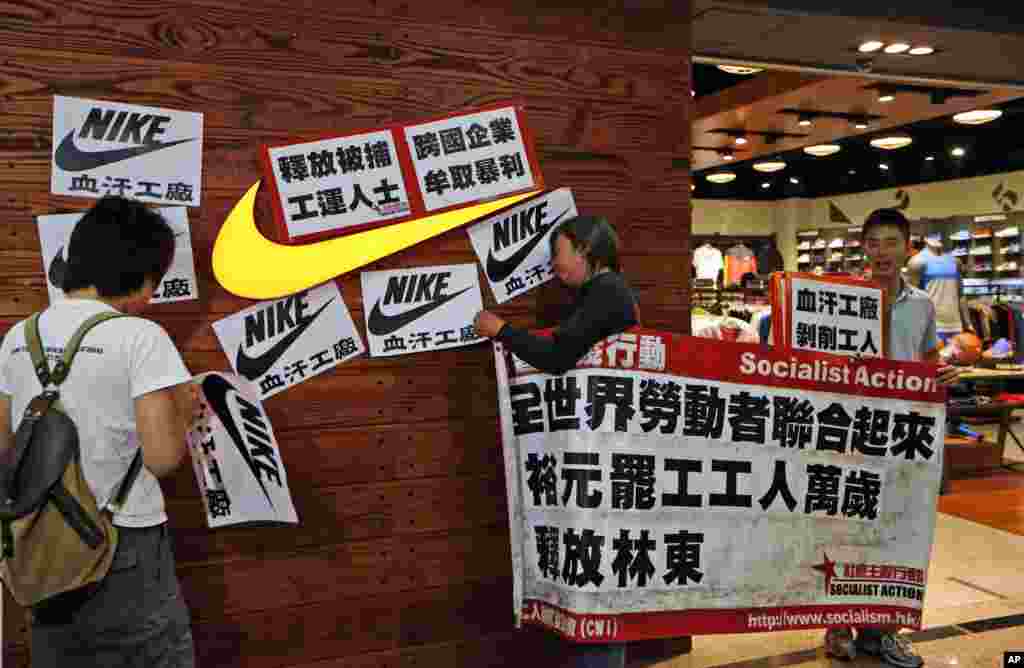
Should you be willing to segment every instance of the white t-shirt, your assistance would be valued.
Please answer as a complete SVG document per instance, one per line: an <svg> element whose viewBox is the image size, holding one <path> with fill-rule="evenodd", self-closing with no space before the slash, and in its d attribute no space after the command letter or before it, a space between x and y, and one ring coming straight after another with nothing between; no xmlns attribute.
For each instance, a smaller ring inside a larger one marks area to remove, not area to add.
<svg viewBox="0 0 1024 668"><path fill-rule="evenodd" d="M159 323L131 316L101 323L85 336L73 361L70 373L60 387L61 402L78 429L84 476L102 508L106 506L124 477L139 446L133 399L147 393L189 381L191 376L173 342ZM11 396L12 431L17 429L28 402L43 391L31 362L25 339L25 320L10 328L0 347L0 391ZM45 310L39 320L40 335L51 371L75 329L96 313L116 310L100 301L86 299L64 299ZM155 476L143 466L121 511L114 516L114 524L127 527L144 527L158 525L167 519L162 491Z"/></svg>
<svg viewBox="0 0 1024 668"><path fill-rule="evenodd" d="M713 280L717 279L719 273L724 267L724 261L722 252L713 246L707 244L699 247L694 251L693 258L693 264L696 270L697 279L709 279Z"/></svg>

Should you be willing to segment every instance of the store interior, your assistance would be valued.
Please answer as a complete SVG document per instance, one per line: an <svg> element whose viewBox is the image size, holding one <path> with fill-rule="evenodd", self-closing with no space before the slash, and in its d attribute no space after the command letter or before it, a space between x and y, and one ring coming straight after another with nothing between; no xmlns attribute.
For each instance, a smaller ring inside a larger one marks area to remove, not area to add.
<svg viewBox="0 0 1024 668"><path fill-rule="evenodd" d="M975 70L975 76L954 76L958 65L946 58L929 61L951 48L944 31L908 30L903 34L877 22L853 20L841 34L852 42L827 51L818 37L801 46L780 46L781 23L762 27L762 40L733 40L726 46L701 32L701 13L696 20L692 84L695 107L691 141L692 190L691 325L694 335L766 343L769 273L781 271L871 278L860 240L861 224L871 211L884 207L898 208L910 221L913 250L955 257L959 266L964 331L978 339L956 338L957 348L945 352L954 363L970 368L949 394L945 448L948 478L940 494L922 630L906 635L928 666L1002 665L1003 652L1024 647L1024 579L1019 566L1024 550L1024 450L1019 395L1024 389L1024 337L1004 326L1024 301L1024 256L1022 250L1024 175L1024 88L1008 83L998 65ZM821 630L694 639L694 653L663 666L834 665L822 646ZM804 67L793 66L796 50L805 57ZM876 665L877 658L856 659L856 663Z"/></svg>

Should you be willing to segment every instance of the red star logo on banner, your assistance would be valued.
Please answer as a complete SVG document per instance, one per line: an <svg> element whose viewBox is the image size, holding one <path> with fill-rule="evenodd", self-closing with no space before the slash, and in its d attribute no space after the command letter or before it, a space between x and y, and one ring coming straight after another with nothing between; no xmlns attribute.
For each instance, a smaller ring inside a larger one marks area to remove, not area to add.
<svg viewBox="0 0 1024 668"><path fill-rule="evenodd" d="M827 554L823 553L823 563L812 566L813 569L824 573L826 580L826 590L828 589L832 578L837 577L835 570L836 562L828 559Z"/></svg>

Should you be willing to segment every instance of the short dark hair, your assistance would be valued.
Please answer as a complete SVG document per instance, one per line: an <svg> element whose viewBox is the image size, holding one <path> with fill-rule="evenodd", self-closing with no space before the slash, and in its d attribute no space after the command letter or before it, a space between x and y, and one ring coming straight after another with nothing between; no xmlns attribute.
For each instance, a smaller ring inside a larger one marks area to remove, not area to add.
<svg viewBox="0 0 1024 668"><path fill-rule="evenodd" d="M885 226L896 227L900 230L905 242L910 240L910 226L909 222L902 212L893 208L882 208L874 211L868 216L862 227L861 235L863 240L873 228Z"/></svg>
<svg viewBox="0 0 1024 668"><path fill-rule="evenodd" d="M103 297L124 297L143 287L146 278L151 279L154 286L158 285L170 267L175 252L175 238L172 229L163 217L140 202L117 196L107 196L99 200L76 224L67 249L67 268L62 287L65 292L92 287Z"/></svg>
<svg viewBox="0 0 1024 668"><path fill-rule="evenodd" d="M563 222L550 238L551 250L554 256L558 236L565 236L576 250L584 254L593 271L604 267L616 272L620 270L618 251L619 242L616 232L606 218L598 216L577 216Z"/></svg>

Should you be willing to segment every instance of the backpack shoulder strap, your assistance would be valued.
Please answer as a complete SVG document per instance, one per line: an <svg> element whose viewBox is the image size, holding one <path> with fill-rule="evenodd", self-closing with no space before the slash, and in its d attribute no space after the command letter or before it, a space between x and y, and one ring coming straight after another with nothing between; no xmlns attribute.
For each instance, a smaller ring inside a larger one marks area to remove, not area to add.
<svg viewBox="0 0 1024 668"><path fill-rule="evenodd" d="M35 372L40 383L44 389L50 384L50 369L43 351L38 326L38 321L42 310L31 315L26 323L25 332L25 338L28 349Z"/></svg>
<svg viewBox="0 0 1024 668"><path fill-rule="evenodd" d="M78 328L65 347L63 357L56 364L50 378L51 382L55 385L60 385L66 378L70 370L72 362L84 337L93 327L102 322L121 317L126 317L127 314L107 311L97 314L89 318ZM36 327L36 336L38 340L38 327ZM45 354L42 359L45 363Z"/></svg>

